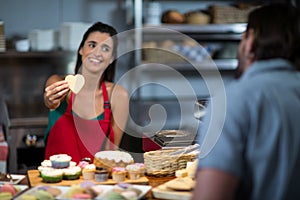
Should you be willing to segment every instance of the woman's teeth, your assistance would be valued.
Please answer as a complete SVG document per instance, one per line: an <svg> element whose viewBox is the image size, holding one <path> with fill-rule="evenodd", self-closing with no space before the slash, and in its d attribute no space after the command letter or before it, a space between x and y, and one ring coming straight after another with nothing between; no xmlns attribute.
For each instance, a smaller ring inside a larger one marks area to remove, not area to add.
<svg viewBox="0 0 300 200"><path fill-rule="evenodd" d="M91 62L100 63L100 60L93 58L89 58L89 59Z"/></svg>

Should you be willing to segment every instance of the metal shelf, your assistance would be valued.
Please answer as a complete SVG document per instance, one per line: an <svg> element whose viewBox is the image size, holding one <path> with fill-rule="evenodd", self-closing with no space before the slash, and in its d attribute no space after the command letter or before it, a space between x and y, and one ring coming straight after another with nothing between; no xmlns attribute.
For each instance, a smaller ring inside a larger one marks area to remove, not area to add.
<svg viewBox="0 0 300 200"><path fill-rule="evenodd" d="M191 64L191 63L184 62L180 63L176 62L172 63L161 63L159 64L164 64L170 66L174 69L181 71L201 70L235 70L237 67L238 62L237 59L216 59L218 60L209 61L205 61ZM148 62L143 62L142 70L146 72L147 71L165 71L169 70L164 67L161 67L161 65L154 65L150 67L147 66L152 64Z"/></svg>
<svg viewBox="0 0 300 200"><path fill-rule="evenodd" d="M144 28L147 28L147 33L161 33L168 32L171 30L180 32L185 33L192 33L203 34L207 33L220 34L238 34L243 33L246 29L246 24L244 23L239 23L235 24L217 24L199 25L179 24L164 24L157 26L144 26Z"/></svg>

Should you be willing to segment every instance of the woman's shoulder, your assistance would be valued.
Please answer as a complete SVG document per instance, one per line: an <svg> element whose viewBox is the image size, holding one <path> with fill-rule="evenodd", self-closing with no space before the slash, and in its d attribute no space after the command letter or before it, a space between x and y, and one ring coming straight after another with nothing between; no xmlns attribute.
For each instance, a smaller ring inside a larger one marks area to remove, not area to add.
<svg viewBox="0 0 300 200"><path fill-rule="evenodd" d="M122 98L128 98L129 95L127 89L126 89L121 85L110 82L105 82L106 86L108 89L110 95L112 99L116 98L116 99L120 98L124 99Z"/></svg>

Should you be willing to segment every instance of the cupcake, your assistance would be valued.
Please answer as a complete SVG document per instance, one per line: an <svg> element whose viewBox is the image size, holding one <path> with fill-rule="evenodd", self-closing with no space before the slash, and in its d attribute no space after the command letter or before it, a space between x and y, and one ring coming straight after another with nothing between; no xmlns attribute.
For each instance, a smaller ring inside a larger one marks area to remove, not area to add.
<svg viewBox="0 0 300 200"><path fill-rule="evenodd" d="M112 180L116 182L120 182L125 181L126 173L126 169L123 167L113 167L112 170Z"/></svg>
<svg viewBox="0 0 300 200"><path fill-rule="evenodd" d="M133 163L135 164L128 165L127 164L126 169L128 172L128 176L130 180L134 180L139 179L139 178L144 176L145 170L145 165L142 163Z"/></svg>
<svg viewBox="0 0 300 200"><path fill-rule="evenodd" d="M51 161L49 160L45 160L41 162L41 166L44 167L52 167Z"/></svg>
<svg viewBox="0 0 300 200"><path fill-rule="evenodd" d="M72 166L74 167L71 167L63 169L62 168L63 172L63 179L66 180L74 180L79 179L79 178L81 174L81 168L77 166Z"/></svg>
<svg viewBox="0 0 300 200"><path fill-rule="evenodd" d="M135 163L133 164L139 167L140 175L142 178L145 174L146 168L144 163Z"/></svg>
<svg viewBox="0 0 300 200"><path fill-rule="evenodd" d="M82 169L86 166L90 164L89 162L85 161L80 161L77 166L78 166Z"/></svg>
<svg viewBox="0 0 300 200"><path fill-rule="evenodd" d="M128 173L128 177L130 180L134 180L139 179L141 175L140 171L140 167L138 165L132 164L131 165L127 165L126 168L126 169Z"/></svg>
<svg viewBox="0 0 300 200"><path fill-rule="evenodd" d="M69 167L71 159L71 157L66 154L59 154L51 156L50 157L51 164L53 168L59 168L57 169L65 168Z"/></svg>
<svg viewBox="0 0 300 200"><path fill-rule="evenodd" d="M62 181L63 175L63 171L59 169L51 169L53 168L46 170L42 170L41 173L41 175L43 182L50 183L56 183Z"/></svg>
<svg viewBox="0 0 300 200"><path fill-rule="evenodd" d="M108 177L108 173L109 174L107 169L106 168L96 167L95 178L96 181L99 182L103 182L107 181Z"/></svg>
<svg viewBox="0 0 300 200"><path fill-rule="evenodd" d="M84 180L93 180L95 178L95 174L96 168L94 164L89 164L85 166L82 170L82 175Z"/></svg>

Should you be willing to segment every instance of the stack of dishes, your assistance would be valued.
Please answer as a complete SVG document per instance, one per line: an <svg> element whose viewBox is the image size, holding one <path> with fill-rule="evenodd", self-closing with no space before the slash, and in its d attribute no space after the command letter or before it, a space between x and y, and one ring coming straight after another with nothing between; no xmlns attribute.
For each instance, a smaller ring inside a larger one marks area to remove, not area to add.
<svg viewBox="0 0 300 200"><path fill-rule="evenodd" d="M2 21L0 21L0 52L4 52L6 49L5 42L4 27L4 22Z"/></svg>

